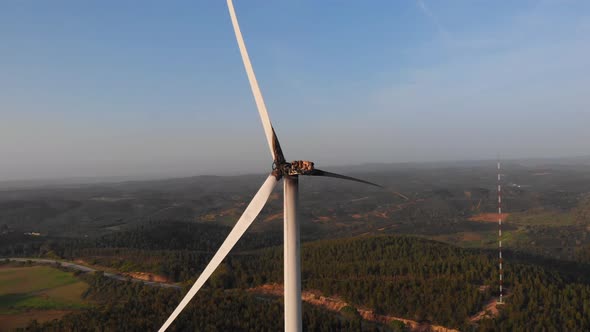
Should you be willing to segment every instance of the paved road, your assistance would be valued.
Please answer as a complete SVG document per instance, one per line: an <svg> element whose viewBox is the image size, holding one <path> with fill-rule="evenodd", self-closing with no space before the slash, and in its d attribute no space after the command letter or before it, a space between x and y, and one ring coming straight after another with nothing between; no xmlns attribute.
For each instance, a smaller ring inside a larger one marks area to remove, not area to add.
<svg viewBox="0 0 590 332"><path fill-rule="evenodd" d="M8 260L18 262L25 262L30 261L36 263L45 264L49 264L53 265L58 264L63 267L71 269L78 270L84 272L94 272L98 270L85 266L70 262L64 261L60 261L48 259L28 258L8 258ZM181 287L177 285L172 284L141 280L142 279L130 278L130 277L114 273L104 272L104 276L110 278L118 280L123 281L131 280L135 282L140 282L151 286L167 288L173 288L180 289ZM1 258L3 260L7 258Z"/></svg>

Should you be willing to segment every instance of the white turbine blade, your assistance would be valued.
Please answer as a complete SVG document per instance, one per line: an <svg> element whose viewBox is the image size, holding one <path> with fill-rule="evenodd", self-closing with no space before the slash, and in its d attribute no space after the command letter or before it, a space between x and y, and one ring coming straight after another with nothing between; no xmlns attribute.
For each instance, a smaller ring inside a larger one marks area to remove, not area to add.
<svg viewBox="0 0 590 332"><path fill-rule="evenodd" d="M254 197L232 230L212 259L194 284L174 311L162 326L159 331L161 332L165 331L182 311L203 285L242 236L260 212L267 201L278 181L273 174L269 176Z"/></svg>
<svg viewBox="0 0 590 332"><path fill-rule="evenodd" d="M227 0L227 4L229 9L231 19L234 30L242 58L251 88L259 113L264 129L270 150L274 160L276 160L276 156L273 148L273 128L266 108L262 94L258 85L256 77L248 54L238 22L232 1L233 0Z"/></svg>

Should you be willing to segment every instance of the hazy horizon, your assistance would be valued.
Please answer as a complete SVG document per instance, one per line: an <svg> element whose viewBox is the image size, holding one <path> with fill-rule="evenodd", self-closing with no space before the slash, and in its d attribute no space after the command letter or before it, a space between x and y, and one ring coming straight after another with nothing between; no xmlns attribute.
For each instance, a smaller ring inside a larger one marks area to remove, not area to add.
<svg viewBox="0 0 590 332"><path fill-rule="evenodd" d="M494 159L498 153L505 159L589 156L590 87L590 2L525 1L514 3L455 1L452 6L432 1L419 0L403 2L352 3L338 6L308 1L294 3L236 2L236 10L269 112L287 159L308 159L325 166L391 163ZM0 3L0 53L0 181L104 177L172 177L193 175L263 173L270 169L271 159L239 54L224 2L191 3L174 2L134 5L110 1L91 4L66 1L55 3Z"/></svg>
<svg viewBox="0 0 590 332"><path fill-rule="evenodd" d="M16 189L68 185L85 185L142 181L155 181L207 176L231 177L236 176L263 176L271 170L270 165L266 168L249 170L207 172L167 173L163 172L155 173L135 173L112 175L114 174L56 177L40 177L5 179L0 179L0 185L7 186L1 189ZM486 159L461 159L418 161L370 162L359 164L345 164L337 165L333 164L321 165L326 170L337 170L346 173L352 171L356 173L365 171L367 173L387 171L384 167L391 167L395 170L405 169L409 167L443 167L456 166L460 167L464 164L482 163L489 162L491 168L496 168L497 157ZM556 164L574 165L581 161L585 165L590 165L590 155L544 157L538 158L504 158L500 160L504 166L516 163L524 163L530 166L534 163L538 166L548 166Z"/></svg>

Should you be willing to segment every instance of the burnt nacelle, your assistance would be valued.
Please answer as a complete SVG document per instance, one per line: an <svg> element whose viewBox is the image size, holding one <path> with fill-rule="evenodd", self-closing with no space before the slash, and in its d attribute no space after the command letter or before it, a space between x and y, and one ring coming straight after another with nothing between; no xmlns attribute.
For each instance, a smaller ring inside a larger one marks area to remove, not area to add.
<svg viewBox="0 0 590 332"><path fill-rule="evenodd" d="M278 179L279 179L283 176L309 175L313 175L314 169L314 163L310 161L294 161L290 163L285 162L277 165L277 162L273 163L273 170L272 174Z"/></svg>
<svg viewBox="0 0 590 332"><path fill-rule="evenodd" d="M290 163L290 167L288 167L288 171L287 174L290 175L307 175L311 174L314 169L314 163L310 161L293 161Z"/></svg>

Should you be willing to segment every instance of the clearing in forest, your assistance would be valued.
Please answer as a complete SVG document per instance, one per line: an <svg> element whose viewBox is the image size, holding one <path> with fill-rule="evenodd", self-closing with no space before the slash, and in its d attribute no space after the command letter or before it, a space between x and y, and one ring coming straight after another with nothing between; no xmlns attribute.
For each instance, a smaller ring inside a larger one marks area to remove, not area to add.
<svg viewBox="0 0 590 332"><path fill-rule="evenodd" d="M88 285L78 279L71 273L47 266L29 266L23 267L5 266L0 268L0 331L26 326L30 320L37 319L39 322L58 318L73 310L86 307L87 303L82 298L82 294L87 290Z"/></svg>
<svg viewBox="0 0 590 332"><path fill-rule="evenodd" d="M498 222L498 213L480 213L469 218L470 221L493 222ZM509 215L508 213L502 213L502 220L505 222Z"/></svg>

